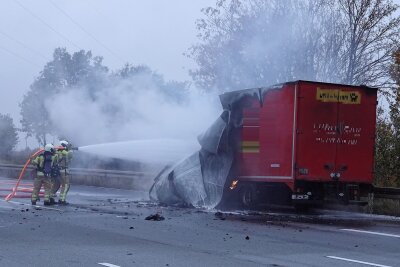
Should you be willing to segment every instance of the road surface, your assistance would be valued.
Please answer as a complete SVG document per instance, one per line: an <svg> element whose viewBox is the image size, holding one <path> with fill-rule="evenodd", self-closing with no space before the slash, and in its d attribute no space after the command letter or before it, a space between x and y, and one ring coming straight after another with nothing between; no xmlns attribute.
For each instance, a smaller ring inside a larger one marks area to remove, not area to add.
<svg viewBox="0 0 400 267"><path fill-rule="evenodd" d="M15 198L10 202L0 201L0 266L98 266L191 266L386 266L400 266L400 219L396 218L347 212L329 211L319 211L312 214L301 215L294 213L291 209L256 212L230 212L218 213L214 210L201 210L173 207L163 207L150 202L146 192L79 186L72 185L69 196L70 206L43 207L40 201L38 207L32 207L28 198ZM146 217L157 213L164 217L162 221L145 220Z"/></svg>

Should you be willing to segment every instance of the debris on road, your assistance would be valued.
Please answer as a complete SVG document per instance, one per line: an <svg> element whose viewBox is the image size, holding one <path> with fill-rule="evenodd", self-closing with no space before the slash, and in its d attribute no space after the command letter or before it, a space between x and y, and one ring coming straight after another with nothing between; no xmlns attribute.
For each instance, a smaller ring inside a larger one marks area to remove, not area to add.
<svg viewBox="0 0 400 267"><path fill-rule="evenodd" d="M165 219L163 216L157 213L155 214L153 214L146 217L145 220L161 221Z"/></svg>
<svg viewBox="0 0 400 267"><path fill-rule="evenodd" d="M225 213L224 215L222 212L216 212L214 215L217 219L224 220L226 219Z"/></svg>
<svg viewBox="0 0 400 267"><path fill-rule="evenodd" d="M245 239L248 240L251 238L248 236L246 236Z"/></svg>

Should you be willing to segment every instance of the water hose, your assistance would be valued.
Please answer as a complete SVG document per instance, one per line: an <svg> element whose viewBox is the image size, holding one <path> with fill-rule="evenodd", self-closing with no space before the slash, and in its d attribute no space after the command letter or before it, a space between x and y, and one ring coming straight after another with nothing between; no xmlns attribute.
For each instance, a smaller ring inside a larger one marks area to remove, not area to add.
<svg viewBox="0 0 400 267"><path fill-rule="evenodd" d="M19 185L25 172L27 167L33 158L35 157L44 151L44 149L40 149L30 156L24 165L19 175L16 185L13 189L11 193L10 194L6 196L5 200L8 201L10 201L15 195L17 191Z"/></svg>

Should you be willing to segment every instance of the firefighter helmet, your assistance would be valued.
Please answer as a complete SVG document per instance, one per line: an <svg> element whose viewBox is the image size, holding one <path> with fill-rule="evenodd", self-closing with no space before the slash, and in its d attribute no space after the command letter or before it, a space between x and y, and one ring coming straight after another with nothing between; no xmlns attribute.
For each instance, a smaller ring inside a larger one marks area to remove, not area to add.
<svg viewBox="0 0 400 267"><path fill-rule="evenodd" d="M67 148L69 146L69 142L65 140L61 140L60 143L61 146L65 148Z"/></svg>
<svg viewBox="0 0 400 267"><path fill-rule="evenodd" d="M54 145L52 144L46 144L44 148L45 151L54 153Z"/></svg>

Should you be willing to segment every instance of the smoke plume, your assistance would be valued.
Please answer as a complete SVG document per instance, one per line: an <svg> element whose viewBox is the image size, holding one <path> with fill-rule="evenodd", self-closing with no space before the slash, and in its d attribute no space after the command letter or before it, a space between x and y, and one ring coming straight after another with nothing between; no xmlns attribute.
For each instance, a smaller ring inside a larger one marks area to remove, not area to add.
<svg viewBox="0 0 400 267"><path fill-rule="evenodd" d="M169 140L180 140L182 144L187 141L188 147L192 147L198 135L207 128L218 115L220 109L218 99L215 95L205 95L194 89L177 91L171 84L167 87L161 85L152 75L145 73L125 79L109 78L94 89L85 85L65 90L52 96L46 103L46 107L57 134L68 138L77 146L135 140L152 139L158 140L155 144L160 145L162 139ZM145 141L147 146L151 146L152 142ZM140 155L135 155L132 159L138 159ZM152 156L148 154L147 159ZM143 144L138 147L143 148ZM154 149L149 147L149 151ZM174 148L169 145L170 149Z"/></svg>

